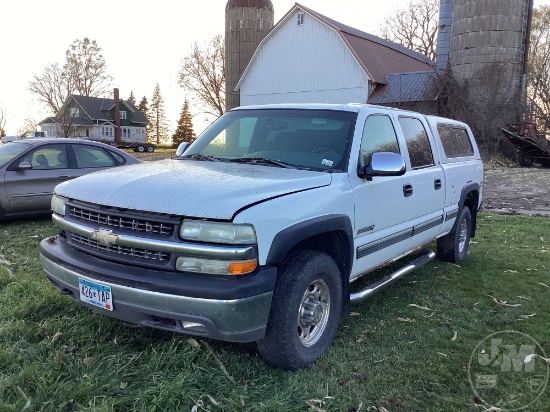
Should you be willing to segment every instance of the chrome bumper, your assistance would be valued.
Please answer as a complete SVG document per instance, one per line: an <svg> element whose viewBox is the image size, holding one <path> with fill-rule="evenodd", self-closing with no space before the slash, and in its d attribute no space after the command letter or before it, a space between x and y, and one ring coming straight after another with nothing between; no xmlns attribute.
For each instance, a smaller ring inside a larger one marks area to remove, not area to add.
<svg viewBox="0 0 550 412"><path fill-rule="evenodd" d="M91 276L53 261L40 253L45 275L60 292L81 304L105 315L137 324L188 334L235 342L252 342L264 337L272 299L272 291L240 299L226 300L207 299L174 295L130 287L95 279ZM104 310L80 301L78 278L83 278L109 285L113 296L113 311Z"/></svg>

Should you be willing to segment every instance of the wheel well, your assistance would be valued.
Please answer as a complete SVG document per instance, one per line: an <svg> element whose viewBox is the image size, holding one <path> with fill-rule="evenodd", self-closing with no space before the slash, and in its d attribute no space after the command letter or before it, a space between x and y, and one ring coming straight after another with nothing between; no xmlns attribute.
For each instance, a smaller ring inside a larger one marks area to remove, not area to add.
<svg viewBox="0 0 550 412"><path fill-rule="evenodd" d="M351 247L349 243L348 235L344 232L340 231L332 231L313 236L303 240L296 244L288 251L288 255L297 250L314 250L322 252L332 257L340 271L342 279L342 294L343 298L342 307L342 314L349 314L349 276L351 269L350 265Z"/></svg>
<svg viewBox="0 0 550 412"><path fill-rule="evenodd" d="M468 207L470 211L472 222L471 234L471 238L475 237L477 218L478 207L479 201L479 192L476 190L471 190L466 196L464 200L464 207Z"/></svg>

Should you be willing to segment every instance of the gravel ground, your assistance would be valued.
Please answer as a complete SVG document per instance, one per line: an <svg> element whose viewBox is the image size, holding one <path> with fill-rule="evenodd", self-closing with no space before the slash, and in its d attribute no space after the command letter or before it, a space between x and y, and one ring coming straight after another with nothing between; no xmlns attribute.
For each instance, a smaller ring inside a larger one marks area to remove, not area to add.
<svg viewBox="0 0 550 412"><path fill-rule="evenodd" d="M525 168L509 165L498 165L486 164L483 199L483 210L506 214L520 214L544 216L550 217L550 168L541 168L537 167ZM143 161L152 161L170 158L172 154L164 151L157 153L129 153Z"/></svg>
<svg viewBox="0 0 550 412"><path fill-rule="evenodd" d="M509 214L519 214L536 215L550 217L550 168L541 168L535 167L531 168L511 167L488 167L485 171L485 177L483 199L483 210Z"/></svg>

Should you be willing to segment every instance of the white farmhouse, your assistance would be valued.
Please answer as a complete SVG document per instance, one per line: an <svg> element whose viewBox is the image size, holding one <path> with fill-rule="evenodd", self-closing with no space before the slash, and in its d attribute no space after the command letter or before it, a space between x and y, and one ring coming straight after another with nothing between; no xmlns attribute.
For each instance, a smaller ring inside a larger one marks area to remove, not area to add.
<svg viewBox="0 0 550 412"><path fill-rule="evenodd" d="M261 41L235 89L240 95L240 106L274 103L368 103L370 97L376 98L376 104L400 105L390 100L398 99L398 103L413 103L419 100L426 100L424 89L434 73L434 63L423 55L394 43L347 26L296 3L294 7L278 22L267 36ZM434 101L432 96L427 99Z"/></svg>

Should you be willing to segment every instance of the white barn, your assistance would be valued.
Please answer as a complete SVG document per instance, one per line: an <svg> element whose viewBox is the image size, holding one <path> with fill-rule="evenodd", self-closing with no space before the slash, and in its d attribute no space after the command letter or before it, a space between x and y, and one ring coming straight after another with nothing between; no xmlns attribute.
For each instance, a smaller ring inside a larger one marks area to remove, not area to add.
<svg viewBox="0 0 550 412"><path fill-rule="evenodd" d="M378 97L378 103L383 103L384 92L392 78L391 74L416 72L433 73L435 64L424 55L388 41L337 22L310 9L296 3L260 43L253 56L236 86L235 91L240 93L240 105L247 105L281 103L365 103L375 90ZM400 84L399 88L407 89L408 84ZM398 76L401 82L409 77Z"/></svg>

